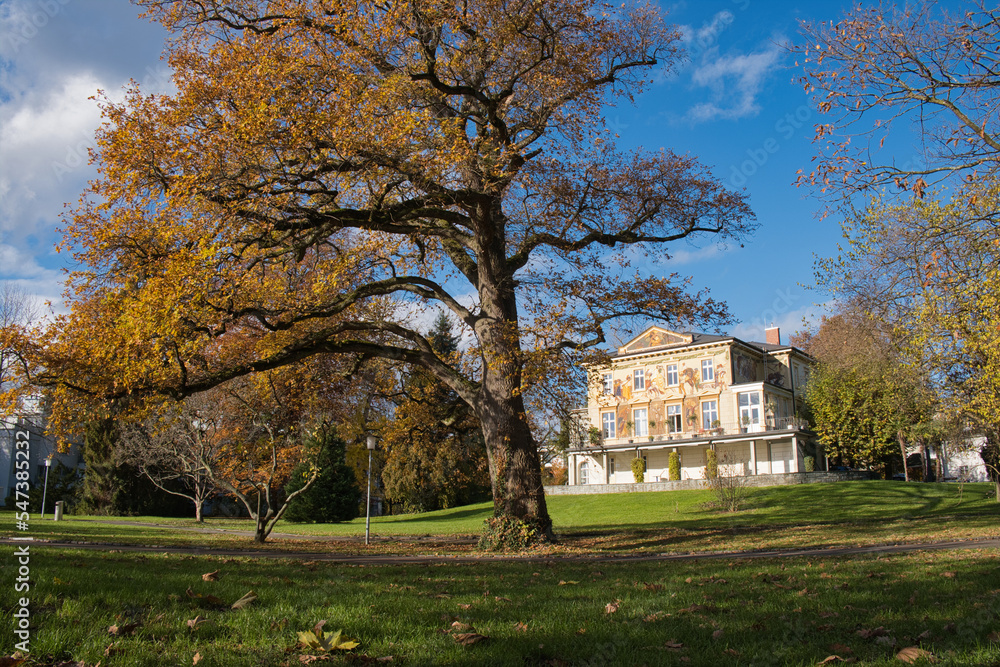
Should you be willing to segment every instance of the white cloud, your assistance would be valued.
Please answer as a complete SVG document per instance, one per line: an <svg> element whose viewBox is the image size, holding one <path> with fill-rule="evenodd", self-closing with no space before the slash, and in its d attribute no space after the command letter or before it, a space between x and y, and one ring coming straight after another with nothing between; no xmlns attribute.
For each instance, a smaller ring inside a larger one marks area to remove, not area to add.
<svg viewBox="0 0 1000 667"><path fill-rule="evenodd" d="M100 121L100 113L95 103L89 99L102 84L88 73L66 76L59 86L45 91L28 91L0 107L0 192L4 193L0 206L0 232L7 243L33 236L47 238L55 227L65 202L75 201L93 172L88 165L88 148L92 146L94 131Z"/></svg>
<svg viewBox="0 0 1000 667"><path fill-rule="evenodd" d="M765 49L754 53L739 55L720 55L717 48L710 48L701 56L701 61L692 72L692 82L696 87L707 88L710 92L710 100L696 105L689 110L688 118L696 123L717 119L734 119L754 115L760 111L758 97L768 76L780 63L785 49L777 39Z"/></svg>

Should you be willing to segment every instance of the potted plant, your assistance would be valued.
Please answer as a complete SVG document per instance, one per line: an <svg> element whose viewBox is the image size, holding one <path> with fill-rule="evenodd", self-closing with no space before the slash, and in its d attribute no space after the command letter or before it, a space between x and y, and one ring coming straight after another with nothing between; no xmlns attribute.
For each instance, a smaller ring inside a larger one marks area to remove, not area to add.
<svg viewBox="0 0 1000 667"><path fill-rule="evenodd" d="M712 422L712 428L716 433L717 434L721 434L722 432L721 424L720 420L717 419Z"/></svg>
<svg viewBox="0 0 1000 667"><path fill-rule="evenodd" d="M632 443L632 438L634 422L630 420L625 423L626 429L626 433L629 439L627 440Z"/></svg>
<svg viewBox="0 0 1000 667"><path fill-rule="evenodd" d="M650 442L654 441L653 431L658 423L654 420L651 420L648 422L650 431L648 436Z"/></svg>
<svg viewBox="0 0 1000 667"><path fill-rule="evenodd" d="M689 426L690 430L694 430L696 425L697 419L697 415L693 414L689 414L688 417Z"/></svg>
<svg viewBox="0 0 1000 667"><path fill-rule="evenodd" d="M741 432L746 433L749 431L750 419L749 415L743 415L742 420L742 425L743 427Z"/></svg>

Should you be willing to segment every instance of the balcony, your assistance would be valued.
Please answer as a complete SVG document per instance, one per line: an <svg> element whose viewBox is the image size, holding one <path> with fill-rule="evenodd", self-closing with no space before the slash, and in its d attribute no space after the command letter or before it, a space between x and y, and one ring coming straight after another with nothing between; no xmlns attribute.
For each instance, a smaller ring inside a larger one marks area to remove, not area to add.
<svg viewBox="0 0 1000 667"><path fill-rule="evenodd" d="M691 441L758 434L805 430L810 428L805 420L795 417L767 418L763 424L728 422L716 422L714 427L703 428L701 422L688 423L683 431L664 433L662 424L650 429L651 434L639 436L628 436L605 439L598 437L583 443L585 448L631 444L639 444Z"/></svg>

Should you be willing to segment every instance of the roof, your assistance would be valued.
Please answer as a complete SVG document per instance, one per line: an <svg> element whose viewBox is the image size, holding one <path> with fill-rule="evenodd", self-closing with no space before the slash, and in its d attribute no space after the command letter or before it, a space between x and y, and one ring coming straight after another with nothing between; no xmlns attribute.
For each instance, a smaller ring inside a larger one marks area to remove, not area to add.
<svg viewBox="0 0 1000 667"><path fill-rule="evenodd" d="M794 350L806 356L804 352L789 345L778 345L766 343L744 341L733 336L720 335L697 332L676 332L659 325L652 325L623 345L618 348L617 354L612 355L612 359L647 353L668 351L726 342L735 342L767 352L790 351Z"/></svg>

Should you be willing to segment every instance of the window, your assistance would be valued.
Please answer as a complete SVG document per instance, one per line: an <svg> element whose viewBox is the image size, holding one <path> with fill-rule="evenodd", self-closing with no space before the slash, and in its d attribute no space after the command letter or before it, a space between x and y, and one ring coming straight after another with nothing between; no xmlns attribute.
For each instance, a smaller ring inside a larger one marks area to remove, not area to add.
<svg viewBox="0 0 1000 667"><path fill-rule="evenodd" d="M713 359L706 359L701 362L702 370L702 381L705 382L714 381L714 372Z"/></svg>
<svg viewBox="0 0 1000 667"><path fill-rule="evenodd" d="M613 386L612 374L608 373L603 375L602 380L602 386L603 394L608 395L612 394Z"/></svg>
<svg viewBox="0 0 1000 667"><path fill-rule="evenodd" d="M608 472L611 477L615 474L615 459L612 457L609 458Z"/></svg>
<svg viewBox="0 0 1000 667"><path fill-rule="evenodd" d="M761 422L761 403L760 394L756 392L748 392L738 394L739 419L741 425L748 425L753 424L758 426Z"/></svg>
<svg viewBox="0 0 1000 667"><path fill-rule="evenodd" d="M677 386L679 383L678 368L677 364L672 364L667 366L666 374L667 376L667 386Z"/></svg>
<svg viewBox="0 0 1000 667"><path fill-rule="evenodd" d="M635 391L641 391L645 389L645 382L644 369L636 369L634 372L634 387L633 387Z"/></svg>
<svg viewBox="0 0 1000 667"><path fill-rule="evenodd" d="M702 424L704 429L708 429L713 428L713 423L718 420L718 408L716 400L702 402Z"/></svg>
<svg viewBox="0 0 1000 667"><path fill-rule="evenodd" d="M616 437L616 420L614 412L604 412L602 415L602 434L605 439Z"/></svg>
<svg viewBox="0 0 1000 667"><path fill-rule="evenodd" d="M667 407L667 429L668 433L678 433L682 432L681 412L681 405L671 405Z"/></svg>
<svg viewBox="0 0 1000 667"><path fill-rule="evenodd" d="M635 436L644 436L648 435L648 414L647 409L643 408L639 409L635 409L633 413L634 427L634 432Z"/></svg>
<svg viewBox="0 0 1000 667"><path fill-rule="evenodd" d="M588 462L584 461L579 465L579 469L578 484L585 485L589 483L589 466Z"/></svg>

